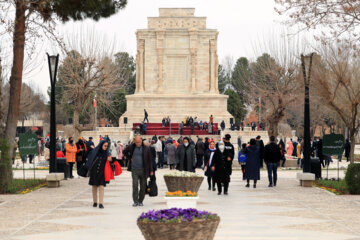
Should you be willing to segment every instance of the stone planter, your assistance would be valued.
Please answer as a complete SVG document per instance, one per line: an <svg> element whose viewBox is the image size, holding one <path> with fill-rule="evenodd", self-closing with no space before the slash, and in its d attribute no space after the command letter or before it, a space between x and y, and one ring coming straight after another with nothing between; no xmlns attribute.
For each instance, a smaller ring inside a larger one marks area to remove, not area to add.
<svg viewBox="0 0 360 240"><path fill-rule="evenodd" d="M181 191L185 192L189 190L193 192L198 192L204 177L188 177L168 176L164 176L164 178L167 188L169 192Z"/></svg>
<svg viewBox="0 0 360 240"><path fill-rule="evenodd" d="M216 219L210 219L203 221L182 222L178 223L152 222L143 222L138 220L137 224L146 240L182 240L186 239L197 240L210 240L214 239L214 236L220 221L220 217Z"/></svg>
<svg viewBox="0 0 360 240"><path fill-rule="evenodd" d="M177 197L173 196L175 197L164 197L165 201L166 199L167 207L170 208L184 208L182 209L191 208L196 208L197 202L199 198L199 196L193 197Z"/></svg>

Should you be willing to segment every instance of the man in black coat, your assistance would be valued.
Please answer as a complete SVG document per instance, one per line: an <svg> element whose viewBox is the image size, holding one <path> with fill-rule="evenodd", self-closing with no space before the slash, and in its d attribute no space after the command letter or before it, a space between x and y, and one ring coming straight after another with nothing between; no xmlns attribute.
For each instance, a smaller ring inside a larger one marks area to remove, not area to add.
<svg viewBox="0 0 360 240"><path fill-rule="evenodd" d="M262 140L261 141L261 137L260 135L256 137L256 146L257 146L259 150L260 164L260 168L263 168L264 156L264 144Z"/></svg>
<svg viewBox="0 0 360 240"><path fill-rule="evenodd" d="M201 168L203 164L203 159L205 151L205 146L202 140L202 138L199 138L197 142L195 147L196 153L196 160L197 158L196 166L197 168Z"/></svg>
<svg viewBox="0 0 360 240"><path fill-rule="evenodd" d="M134 143L124 150L124 154L126 155L127 159L130 159L128 166L128 170L132 172L133 202L134 200L133 206L135 207L139 206L143 206L143 201L145 197L146 184L146 180L148 177L153 175L153 165L151 156L151 152L150 148L144 145L141 138L138 134L134 139ZM139 188L139 182L140 184L140 191Z"/></svg>
<svg viewBox="0 0 360 240"><path fill-rule="evenodd" d="M346 139L346 142L344 147L345 149L345 157L347 158L347 162L349 162L349 161L351 146L349 139Z"/></svg>
<svg viewBox="0 0 360 240"><path fill-rule="evenodd" d="M234 147L230 142L231 136L230 134L226 134L224 140L225 149L223 155L224 155L225 163L225 170L229 176L232 174L232 164L234 157L235 154Z"/></svg>
<svg viewBox="0 0 360 240"><path fill-rule="evenodd" d="M144 111L144 118L143 122L145 122L146 119L147 123L149 123L148 116L148 114L145 108Z"/></svg>
<svg viewBox="0 0 360 240"><path fill-rule="evenodd" d="M281 153L280 148L275 142L275 137L271 135L270 139L270 143L265 146L264 151L264 159L267 166L269 183L268 187L271 187L276 186L277 180L277 169L279 165L281 157Z"/></svg>

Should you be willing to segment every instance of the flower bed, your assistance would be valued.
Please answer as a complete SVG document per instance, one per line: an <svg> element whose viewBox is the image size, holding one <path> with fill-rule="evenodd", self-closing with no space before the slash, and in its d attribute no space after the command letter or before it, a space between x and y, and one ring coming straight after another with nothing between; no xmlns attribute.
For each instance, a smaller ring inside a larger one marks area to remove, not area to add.
<svg viewBox="0 0 360 240"><path fill-rule="evenodd" d="M182 172L178 171L177 172L170 174L168 174L164 175L164 179L168 190L170 192L181 191L185 192L187 191L198 192L204 177L194 173L182 171Z"/></svg>
<svg viewBox="0 0 360 240"><path fill-rule="evenodd" d="M188 191L185 192L181 191L177 191L173 192L166 192L165 196L168 197L196 197L198 196L196 192Z"/></svg>
<svg viewBox="0 0 360 240"><path fill-rule="evenodd" d="M194 240L213 239L220 220L220 218L215 214L191 208L186 209L176 208L170 208L172 209L167 209L155 211L150 211L141 214L137 220L137 224L139 227L146 240L171 240L190 239Z"/></svg>
<svg viewBox="0 0 360 240"><path fill-rule="evenodd" d="M338 181L334 180L319 180L314 183L315 186L330 192L335 193L333 194L340 195L349 194L345 181L343 180Z"/></svg>
<svg viewBox="0 0 360 240"><path fill-rule="evenodd" d="M174 171L174 172L166 174L163 176L178 177L198 177L202 178L202 176L198 174L192 172L184 171Z"/></svg>

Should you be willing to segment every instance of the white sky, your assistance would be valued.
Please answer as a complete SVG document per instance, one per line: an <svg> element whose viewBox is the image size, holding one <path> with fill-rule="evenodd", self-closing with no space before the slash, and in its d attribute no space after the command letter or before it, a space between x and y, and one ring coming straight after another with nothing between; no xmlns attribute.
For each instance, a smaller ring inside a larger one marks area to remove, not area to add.
<svg viewBox="0 0 360 240"><path fill-rule="evenodd" d="M181 8L191 7L195 8L195 16L203 16L207 17L207 28L219 30L218 50L220 64L226 55L231 55L235 62L238 57L245 56L252 59L255 57L253 53L254 43L260 39L266 39L268 34L272 31L285 28L280 22L280 18L274 10L275 3L272 0L168 0L129 0L125 9L120 11L115 15L109 18L96 22L89 20L82 22L70 22L58 25L59 31L67 33L74 31L80 28L84 28L94 27L97 34L105 34L111 39L115 37L119 46L118 51L126 51L135 56L136 48L136 44L135 31L138 29L147 28L147 17L151 16L155 17L159 15L158 8L175 7ZM41 91L45 94L50 83L47 63L46 52L53 53L53 48L49 47L45 47L37 52L41 55L40 64L36 71L33 72L24 78L24 82L31 82L39 87ZM60 55L61 58L65 57Z"/></svg>

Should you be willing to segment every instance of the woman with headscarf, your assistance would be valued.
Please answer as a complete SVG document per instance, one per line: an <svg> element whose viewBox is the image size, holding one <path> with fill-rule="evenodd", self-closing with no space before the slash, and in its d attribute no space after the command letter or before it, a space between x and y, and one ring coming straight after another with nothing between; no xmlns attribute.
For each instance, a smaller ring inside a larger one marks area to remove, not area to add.
<svg viewBox="0 0 360 240"><path fill-rule="evenodd" d="M98 202L99 204L99 208L104 208L103 204L104 192L104 188L108 182L105 181L105 166L107 161L110 160L111 162L111 157L108 150L109 145L108 141L104 140L99 143L99 144L91 153L86 164L88 171L88 175L90 176L89 183L92 187L93 203L93 207L97 207ZM99 193L99 202L98 199L98 191Z"/></svg>
<svg viewBox="0 0 360 240"><path fill-rule="evenodd" d="M86 155L87 149L86 145L81 137L77 140L79 141L76 143L77 150L76 157L76 161L78 165L78 166L85 162L86 160Z"/></svg>
<svg viewBox="0 0 360 240"><path fill-rule="evenodd" d="M287 147L286 152L288 156L292 156L294 148L293 144L292 139L289 139L289 141L287 143L288 146Z"/></svg>
<svg viewBox="0 0 360 240"><path fill-rule="evenodd" d="M176 157L177 169L181 171L184 171L195 172L195 151L193 145L190 144L190 140L187 136L183 139L183 143L178 146L176 153Z"/></svg>
<svg viewBox="0 0 360 240"><path fill-rule="evenodd" d="M253 187L256 188L256 184L259 179L260 181L260 156L259 149L256 145L256 140L251 138L250 142L250 146L247 148L246 153L245 177L247 180L246 188L250 186L250 180L254 180L254 184Z"/></svg>
<svg viewBox="0 0 360 240"><path fill-rule="evenodd" d="M225 161L227 161L226 157L224 153L225 147L225 145L223 141L219 141L221 142L218 142L216 150L214 154L212 166L211 167L214 172L213 179L217 184L218 190L218 195L221 195L222 191L222 184L224 187L224 194L226 195L228 194L228 190L230 179L230 174L225 165Z"/></svg>
<svg viewBox="0 0 360 240"><path fill-rule="evenodd" d="M213 191L216 191L215 184L215 182L213 178L214 172L212 169L212 166L214 166L214 157L213 159L216 150L214 141L211 141L208 148L206 150L204 155L205 165L204 171L206 176L207 176L208 186L208 190L211 190L211 186Z"/></svg>

